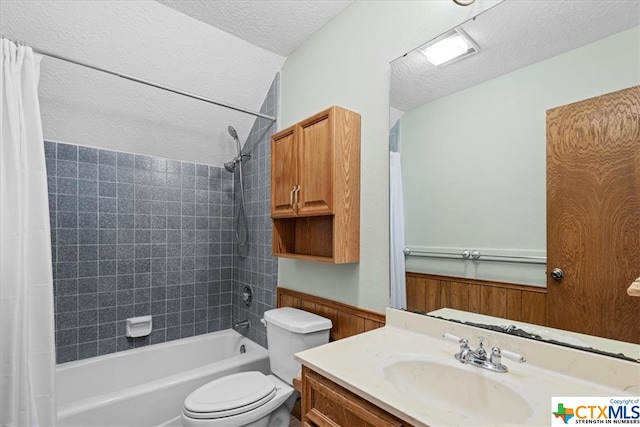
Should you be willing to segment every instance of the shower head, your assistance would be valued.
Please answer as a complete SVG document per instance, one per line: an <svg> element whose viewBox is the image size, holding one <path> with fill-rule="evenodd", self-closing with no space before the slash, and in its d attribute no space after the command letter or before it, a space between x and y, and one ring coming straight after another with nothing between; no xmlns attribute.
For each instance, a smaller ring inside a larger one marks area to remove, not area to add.
<svg viewBox="0 0 640 427"><path fill-rule="evenodd" d="M228 126L228 131L231 136L235 139L238 139L238 135L234 127L230 126Z"/></svg>
<svg viewBox="0 0 640 427"><path fill-rule="evenodd" d="M236 165L236 161L234 160L226 163L224 163L224 167L228 172L233 173L235 172Z"/></svg>

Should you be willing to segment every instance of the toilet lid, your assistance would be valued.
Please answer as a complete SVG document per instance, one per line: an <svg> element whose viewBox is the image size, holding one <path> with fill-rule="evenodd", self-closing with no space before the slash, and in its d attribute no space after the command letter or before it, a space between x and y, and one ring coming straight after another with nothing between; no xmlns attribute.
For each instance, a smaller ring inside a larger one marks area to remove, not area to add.
<svg viewBox="0 0 640 427"><path fill-rule="evenodd" d="M229 375L210 382L192 392L185 400L184 408L186 413L193 418L219 418L235 415L249 411L264 404L273 398L276 393L276 386L269 378L260 372L250 371Z"/></svg>

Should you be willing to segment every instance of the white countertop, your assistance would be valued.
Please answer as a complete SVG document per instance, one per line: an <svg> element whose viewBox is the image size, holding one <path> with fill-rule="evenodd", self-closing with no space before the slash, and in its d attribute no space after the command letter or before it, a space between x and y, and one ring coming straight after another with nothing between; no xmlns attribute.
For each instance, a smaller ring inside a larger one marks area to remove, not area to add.
<svg viewBox="0 0 640 427"><path fill-rule="evenodd" d="M435 361L449 372L461 372L465 375L472 374L475 382L487 387L487 392L465 399L483 411L491 410L493 389L504 384L526 400L531 410L522 420L491 418L491 424L516 424L549 425L551 417L551 396L632 396L640 394L640 364L629 362L484 330L402 311L388 309L386 327L337 341L296 354L296 360L340 385L394 415L417 426L440 425L486 425L489 418L478 417L473 411L466 411L463 395L464 384L455 384L460 378L451 378L438 384L424 384L432 393L429 399L409 387L401 390L390 382L385 368L404 358L415 360ZM445 331L469 339L471 347L476 347L475 336L481 335L486 338L486 347L496 346L524 354L528 361L522 365L503 359L510 372L502 374L459 363L453 356L458 350L457 345L440 338ZM440 394L447 395L446 386L449 394L462 397L455 402L440 400ZM439 391L433 395L433 388Z"/></svg>

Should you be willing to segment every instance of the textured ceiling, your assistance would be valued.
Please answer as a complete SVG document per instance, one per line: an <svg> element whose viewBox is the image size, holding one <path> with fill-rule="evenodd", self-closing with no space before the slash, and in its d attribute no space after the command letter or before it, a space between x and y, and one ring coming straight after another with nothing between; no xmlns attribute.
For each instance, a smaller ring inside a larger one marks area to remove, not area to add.
<svg viewBox="0 0 640 427"><path fill-rule="evenodd" d="M239 0L156 0L159 2L191 17L223 30L252 44L286 57L311 35L320 29L350 4L352 0Z"/></svg>
<svg viewBox="0 0 640 427"><path fill-rule="evenodd" d="M32 0L0 0L0 24L2 35L63 56L254 111L260 109L271 83L283 64L286 56L346 7L351 1L239 1L162 0L158 1ZM228 125L235 126L243 143L255 121L255 117L127 81L96 71L45 57L42 62L39 88L44 135L47 139L220 165L235 155L235 144L227 132Z"/></svg>
<svg viewBox="0 0 640 427"><path fill-rule="evenodd" d="M0 0L0 23L2 35L70 57L253 110L259 110L271 82L289 53L351 3L347 1L302 1L200 0L118 1L62 0L48 1ZM253 117L153 89L45 57L42 63L40 90L45 138L222 165L233 153L233 143L226 131L228 124L236 127L243 142L254 121ZM582 45L638 24L640 20L640 0L507 0L462 26L481 46L480 54L441 69L431 66L421 54L412 52L392 63L391 106L403 111ZM469 12L472 8L454 8L449 1L423 1L419 2L397 2L398 8L423 7L425 15L443 20L449 12ZM397 38L409 32L432 34L438 26L418 17L414 20L397 22ZM384 43L378 43L375 49L385 49Z"/></svg>
<svg viewBox="0 0 640 427"><path fill-rule="evenodd" d="M2 35L23 41L28 45L136 77L256 111L260 109L271 83L283 64L285 58L183 14L154 1L107 1L73 0L37 1L0 0L0 23ZM42 61L39 90L44 134L47 139L199 162L221 165L235 155L235 143L226 130L229 125L235 126L243 143L255 121L255 117L125 80L83 67L44 57Z"/></svg>
<svg viewBox="0 0 640 427"><path fill-rule="evenodd" d="M481 48L480 53L442 68L431 65L423 54L413 51L392 62L390 104L392 108L405 111L509 72L540 61L640 24L640 1L630 0L506 0L461 26Z"/></svg>

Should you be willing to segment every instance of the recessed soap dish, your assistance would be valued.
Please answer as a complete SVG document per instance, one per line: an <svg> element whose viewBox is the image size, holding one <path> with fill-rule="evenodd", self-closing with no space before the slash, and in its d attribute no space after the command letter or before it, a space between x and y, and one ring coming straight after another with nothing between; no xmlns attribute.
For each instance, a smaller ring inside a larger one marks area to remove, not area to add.
<svg viewBox="0 0 640 427"><path fill-rule="evenodd" d="M126 336L133 338L147 336L151 333L152 327L152 316L140 316L126 319Z"/></svg>

